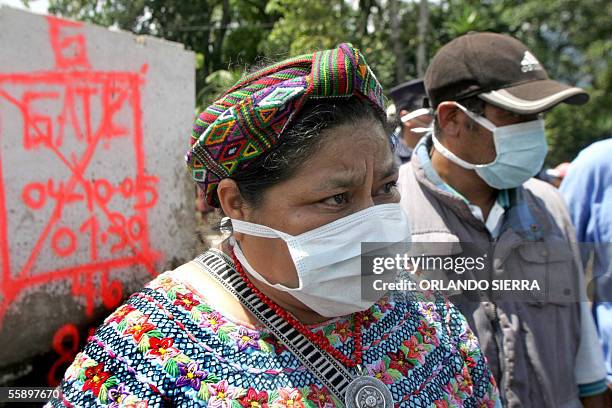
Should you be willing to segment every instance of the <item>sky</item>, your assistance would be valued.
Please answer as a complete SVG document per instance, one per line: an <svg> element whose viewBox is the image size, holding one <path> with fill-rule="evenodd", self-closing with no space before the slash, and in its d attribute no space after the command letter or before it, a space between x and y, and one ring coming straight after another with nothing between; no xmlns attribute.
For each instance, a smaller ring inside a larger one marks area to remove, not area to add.
<svg viewBox="0 0 612 408"><path fill-rule="evenodd" d="M29 10L36 13L42 14L46 14L48 9L49 4L49 0L30 0ZM7 5L11 7L28 10L28 8L24 6L21 0L0 0L0 5Z"/></svg>

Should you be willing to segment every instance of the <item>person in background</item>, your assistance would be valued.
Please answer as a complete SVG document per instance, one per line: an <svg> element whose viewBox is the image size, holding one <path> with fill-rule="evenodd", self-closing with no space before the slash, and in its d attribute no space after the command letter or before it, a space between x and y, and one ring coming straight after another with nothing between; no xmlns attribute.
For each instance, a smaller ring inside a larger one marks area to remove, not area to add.
<svg viewBox="0 0 612 408"><path fill-rule="evenodd" d="M568 162L563 162L558 165L554 168L550 168L545 170L542 170L536 177L541 180L545 181L549 183L557 188L559 188L563 180L567 173L570 163Z"/></svg>
<svg viewBox="0 0 612 408"><path fill-rule="evenodd" d="M612 160L612 138L594 143L582 150L569 167L566 176L561 184L560 190L567 202L576 231L578 242L582 244L583 262L584 266L593 257L592 285L593 295L593 311L599 334L599 338L603 349L607 373L608 388L612 389Z"/></svg>
<svg viewBox="0 0 612 408"><path fill-rule="evenodd" d="M539 297L531 291L520 292L517 300L496 299L479 292L474 300L461 291L451 298L464 313L478 337L507 407L570 408L604 406L605 371L592 317L585 302L583 270L572 224L561 196L551 185L532 178L541 168L547 152L544 124L540 114L560 103L584 104L589 96L581 89L550 80L544 68L523 43L509 36L493 33L471 33L455 39L441 48L433 58L426 72L425 85L431 106L435 113L433 132L419 142L409 163L401 166L398 184L402 198L401 203L410 215L413 242L476 244L493 249L495 256L494 270L484 277L513 274L532 280L547 276L551 288L559 287L566 298ZM461 275L460 279L473 279L473 272Z"/></svg>
<svg viewBox="0 0 612 408"><path fill-rule="evenodd" d="M430 111L426 106L426 96L423 79L415 79L399 85L390 90L390 95L393 100L398 124L396 131L398 142L395 152L401 164L409 161L414 148L422 136L426 133L426 129L430 127L433 118L430 113Z"/></svg>

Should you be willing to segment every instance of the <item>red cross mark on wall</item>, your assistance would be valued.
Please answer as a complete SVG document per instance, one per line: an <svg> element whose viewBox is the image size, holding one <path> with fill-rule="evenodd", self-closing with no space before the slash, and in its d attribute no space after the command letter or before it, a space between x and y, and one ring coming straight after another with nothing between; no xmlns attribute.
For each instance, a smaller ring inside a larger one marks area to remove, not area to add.
<svg viewBox="0 0 612 408"><path fill-rule="evenodd" d="M100 298L107 309L115 308L123 296L123 289L119 274L132 267L142 267L152 276L156 275L155 263L162 255L150 245L149 213L158 200L158 177L145 171L141 95L147 71L146 64L134 72L93 70L88 59L86 39L81 24L48 17L49 39L55 58L55 69L48 71L36 71L28 73L0 73L0 270L0 328L6 311L27 289L60 281L69 282L73 296L85 299L85 315L92 316L96 300ZM11 258L18 245L27 248L25 257ZM12 125L20 131L7 132L6 127Z"/></svg>

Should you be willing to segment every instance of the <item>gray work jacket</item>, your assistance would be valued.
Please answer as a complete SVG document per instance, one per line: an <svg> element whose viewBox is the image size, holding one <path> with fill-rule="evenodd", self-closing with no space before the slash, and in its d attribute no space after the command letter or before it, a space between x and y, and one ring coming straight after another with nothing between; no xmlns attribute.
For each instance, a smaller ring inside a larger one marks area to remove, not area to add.
<svg viewBox="0 0 612 408"><path fill-rule="evenodd" d="M423 242L491 243L503 253L496 254L495 271L512 270L526 278L550 275L551 282L571 298L582 283L580 260L573 228L562 199L553 187L533 178L514 191L515 201L506 211L498 240L493 239L483 222L475 217L464 200L432 183L425 174L416 153L411 162L401 166L399 184L402 197L401 204L410 216L414 242ZM460 292L450 298L463 313L479 339L481 347L499 387L505 407L549 407L560 408L581 407L574 371L580 339L580 305L576 302L536 297L518 301L477 301L466 299Z"/></svg>

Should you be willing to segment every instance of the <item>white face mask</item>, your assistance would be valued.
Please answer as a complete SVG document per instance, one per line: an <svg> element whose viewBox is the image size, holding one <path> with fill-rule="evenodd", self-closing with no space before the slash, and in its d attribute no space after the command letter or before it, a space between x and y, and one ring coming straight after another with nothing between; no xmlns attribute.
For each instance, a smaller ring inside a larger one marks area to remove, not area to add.
<svg viewBox="0 0 612 408"><path fill-rule="evenodd" d="M410 225L406 215L398 203L376 205L299 235L293 236L266 226L232 219L233 231L265 238L280 238L286 243L297 272L299 283L297 287L292 288L279 284L272 284L251 266L238 245L234 245L234 251L237 258L246 270L256 279L276 289L287 292L317 313L326 317L337 317L365 310L374 304L376 300L362 298L361 242L383 243L382 247L377 245L377 253L392 246L397 249L397 243L405 243L401 246L406 249L411 240ZM385 293L378 292L381 298Z"/></svg>
<svg viewBox="0 0 612 408"><path fill-rule="evenodd" d="M540 171L547 153L547 144L544 129L544 123L542 119L505 126L497 127L487 119L471 112L456 102L457 107L482 126L492 132L497 156L493 162L485 164L472 164L460 158L441 144L434 133L432 137L435 149L446 158L466 169L473 170L490 186L497 189L517 188Z"/></svg>

